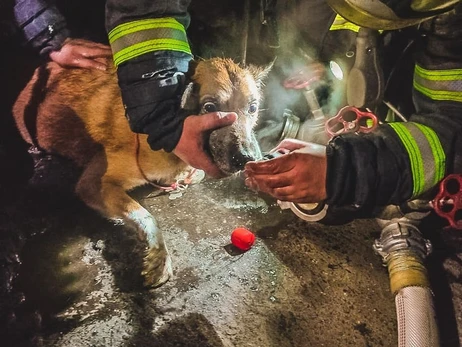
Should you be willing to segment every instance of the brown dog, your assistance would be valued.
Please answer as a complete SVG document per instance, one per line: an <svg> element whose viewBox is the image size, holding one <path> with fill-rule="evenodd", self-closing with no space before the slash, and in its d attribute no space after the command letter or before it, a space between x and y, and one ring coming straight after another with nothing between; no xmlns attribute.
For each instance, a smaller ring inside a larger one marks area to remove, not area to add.
<svg viewBox="0 0 462 347"><path fill-rule="evenodd" d="M25 141L51 154L55 153L73 160L83 171L75 190L77 195L89 206L110 219L121 220L142 232L148 244L143 273L146 285L154 287L165 283L172 274L171 260L155 218L125 192L149 182L173 182L176 176L188 169L187 165L173 154L162 151L152 151L147 144L146 135L135 134L130 130L122 103L114 68L107 72L81 69L64 69L52 62L37 69L32 79L18 97L13 112L18 128ZM191 115L214 111L235 111L239 118L233 125L214 131L209 140L210 153L222 171L228 175L242 169L245 162L262 157L252 129L257 121L261 82L269 70L252 67L243 68L229 59L214 58L196 62L194 73L183 97L183 106Z"/></svg>

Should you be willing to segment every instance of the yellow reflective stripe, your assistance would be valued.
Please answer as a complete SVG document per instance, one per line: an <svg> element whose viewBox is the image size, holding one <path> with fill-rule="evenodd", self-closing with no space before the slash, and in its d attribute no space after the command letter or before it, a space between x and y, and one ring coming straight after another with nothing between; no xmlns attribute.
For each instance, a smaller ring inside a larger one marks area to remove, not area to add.
<svg viewBox="0 0 462 347"><path fill-rule="evenodd" d="M414 72L414 78L413 85L416 90L426 96L434 100L441 101L453 101L462 102L462 69L427 70L416 64Z"/></svg>
<svg viewBox="0 0 462 347"><path fill-rule="evenodd" d="M116 66L117 66L124 62L140 55L155 51L162 50L169 50L180 51L185 53L192 54L188 43L183 41L171 39L155 39L147 41L132 45L114 54L114 62Z"/></svg>
<svg viewBox="0 0 462 347"><path fill-rule="evenodd" d="M415 81L414 82L414 88L421 93L425 95L433 100L442 101L453 101L462 102L462 92L439 91L436 91L429 88L427 88L419 84Z"/></svg>
<svg viewBox="0 0 462 347"><path fill-rule="evenodd" d="M413 181L413 190L412 197L415 197L435 186L443 178L445 174L446 156L440 141L436 133L430 128L424 125L411 122L405 123L389 123L390 127L395 131L403 144L408 154Z"/></svg>
<svg viewBox="0 0 462 347"><path fill-rule="evenodd" d="M176 51L183 52L192 55L184 26L174 18L160 18L156 19L149 19L139 20L122 24L113 29L109 34L109 40L113 54L114 64L117 66L126 61L147 53L161 50Z"/></svg>
<svg viewBox="0 0 462 347"><path fill-rule="evenodd" d="M162 28L168 28L178 30L185 32L183 25L173 18L164 18L160 19L147 19L124 23L116 27L110 31L108 35L110 44L122 36L124 36L136 32L144 30Z"/></svg>
<svg viewBox="0 0 462 347"><path fill-rule="evenodd" d="M183 42L187 42L186 34L180 31L176 30L161 28L153 29L144 30L140 32L131 33L121 37L117 40L112 43L111 46L113 54L116 54L122 50L133 45L154 39L159 40L164 39L177 40Z"/></svg>
<svg viewBox="0 0 462 347"><path fill-rule="evenodd" d="M361 27L348 21L338 14L335 16L334 21L329 29L330 31L339 30L349 30L357 33ZM383 32L383 30L378 30L379 34Z"/></svg>
<svg viewBox="0 0 462 347"><path fill-rule="evenodd" d="M425 136L431 148L434 160L434 171L433 182L429 182L433 186L439 183L439 181L443 179L445 175L446 155L444 151L440 141L436 133L430 128L421 124L413 123Z"/></svg>
<svg viewBox="0 0 462 347"><path fill-rule="evenodd" d="M415 69L415 73L420 76L430 80L438 81L442 81L461 80L462 78L462 69L455 69L435 70L431 70L425 69L417 64L416 63Z"/></svg>
<svg viewBox="0 0 462 347"><path fill-rule="evenodd" d="M424 173L423 162L418 145L408 130L400 123L388 123L394 129L404 146L408 154L410 162L412 176L413 178L413 192L412 197L419 195L423 191L424 181Z"/></svg>
<svg viewBox="0 0 462 347"><path fill-rule="evenodd" d="M337 14L332 25L331 26L329 30L350 30L356 32L358 32L360 27L348 21L339 15Z"/></svg>

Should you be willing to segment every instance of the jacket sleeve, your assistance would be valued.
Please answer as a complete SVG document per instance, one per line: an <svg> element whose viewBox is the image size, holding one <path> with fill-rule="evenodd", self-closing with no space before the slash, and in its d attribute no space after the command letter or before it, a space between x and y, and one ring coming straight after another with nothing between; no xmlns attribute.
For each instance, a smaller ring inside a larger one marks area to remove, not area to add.
<svg viewBox="0 0 462 347"><path fill-rule="evenodd" d="M66 20L54 4L48 1L40 0L16 0L14 8L14 13L17 24L21 30L26 41L29 45L38 50L41 55L45 55L55 50L59 50L69 34L66 24Z"/></svg>
<svg viewBox="0 0 462 347"><path fill-rule="evenodd" d="M384 206L390 204L399 204L414 198L432 198L438 184L448 173L462 173L462 49L462 29L460 25L462 18L461 4L455 10L427 22L422 27L425 32L420 53L416 56L413 86L413 96L416 112L407 122L390 123L379 126L375 132L361 135L347 134L335 138L328 144L328 177L327 181L328 203L334 206L351 206L355 208L367 208L367 206Z"/></svg>
<svg viewBox="0 0 462 347"><path fill-rule="evenodd" d="M185 115L180 109L181 96L185 87L185 74L192 56L186 33L190 18L187 11L190 1L184 0L164 1L134 0L108 0L106 4L106 25L115 63L117 70L118 80L127 117L132 131L148 134L148 142L153 150L161 150L172 151L178 142L182 132Z"/></svg>

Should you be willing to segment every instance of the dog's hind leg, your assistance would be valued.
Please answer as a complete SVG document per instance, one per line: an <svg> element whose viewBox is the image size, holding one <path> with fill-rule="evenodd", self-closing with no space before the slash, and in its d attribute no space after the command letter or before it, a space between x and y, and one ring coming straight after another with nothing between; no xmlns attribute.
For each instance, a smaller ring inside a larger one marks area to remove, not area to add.
<svg viewBox="0 0 462 347"><path fill-rule="evenodd" d="M90 207L98 211L108 218L113 220L122 219L127 225L135 228L143 240L147 241L148 247L147 252L144 258L144 266L143 273L145 286L150 287L157 287L165 283L172 275L172 263L161 232L153 215L144 208L127 194L123 186L117 180L107 175L106 163L102 154L95 157L90 163L81 176L76 188L77 195Z"/></svg>

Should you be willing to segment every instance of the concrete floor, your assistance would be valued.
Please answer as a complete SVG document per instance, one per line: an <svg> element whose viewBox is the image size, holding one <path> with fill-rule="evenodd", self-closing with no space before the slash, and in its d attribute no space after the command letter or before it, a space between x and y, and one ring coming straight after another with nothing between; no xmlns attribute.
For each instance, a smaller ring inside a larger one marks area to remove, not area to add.
<svg viewBox="0 0 462 347"><path fill-rule="evenodd" d="M20 203L7 209L16 226L32 237L24 244L20 253L22 262L14 289L26 295L21 310L28 312L40 312L42 319L41 327L35 335L41 335L44 346L57 347L103 346L210 347L224 347L397 346L397 331L394 301L389 289L387 272L371 246L380 231L374 220L362 219L342 225L325 225L301 221L289 211L282 211L273 200L250 192L236 176L222 180L205 180L190 187L175 199L168 195L159 195L149 187L135 191L133 195L156 216L163 231L174 262L174 278L162 287L148 291L142 289L139 273L142 245L129 230L104 220L72 198L51 193L49 187L33 194L25 194ZM462 326L462 233L449 231L433 231L435 251L429 261L443 346L460 346ZM236 255L229 246L231 231L238 226L244 226L258 235L254 247L247 252ZM48 171L46 177L57 177Z"/></svg>

